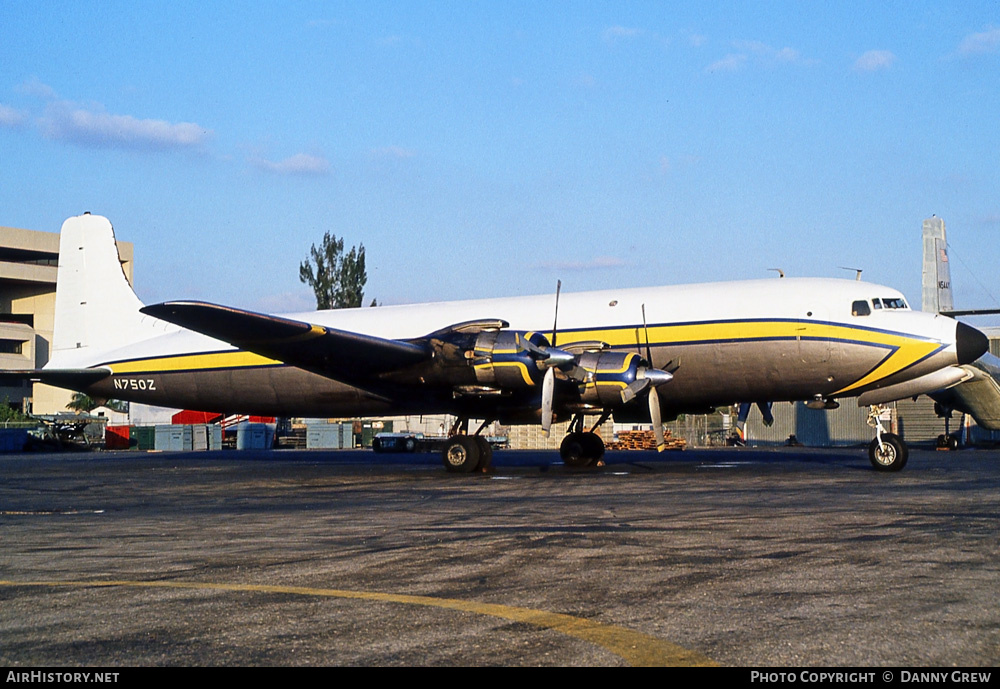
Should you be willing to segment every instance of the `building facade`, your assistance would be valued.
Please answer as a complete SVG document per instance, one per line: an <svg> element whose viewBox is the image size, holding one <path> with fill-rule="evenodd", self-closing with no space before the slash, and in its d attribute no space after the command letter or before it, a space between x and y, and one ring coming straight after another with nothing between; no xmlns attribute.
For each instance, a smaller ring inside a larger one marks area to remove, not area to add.
<svg viewBox="0 0 1000 689"><path fill-rule="evenodd" d="M39 369L49 360L55 317L55 296L60 236L58 232L46 232L0 226L0 369ZM50 414L63 411L72 396L71 392L45 385L25 383L0 387L0 402L37 414ZM131 283L133 272L133 244L118 241L119 252L125 274Z"/></svg>

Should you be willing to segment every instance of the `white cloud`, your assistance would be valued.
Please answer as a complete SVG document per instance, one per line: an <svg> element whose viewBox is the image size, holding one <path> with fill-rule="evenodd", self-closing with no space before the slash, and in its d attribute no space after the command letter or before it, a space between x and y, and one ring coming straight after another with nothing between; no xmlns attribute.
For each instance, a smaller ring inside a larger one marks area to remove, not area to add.
<svg viewBox="0 0 1000 689"><path fill-rule="evenodd" d="M780 61L793 63L801 61L801 56L798 50L787 47L785 47L775 53L775 58Z"/></svg>
<svg viewBox="0 0 1000 689"><path fill-rule="evenodd" d="M881 70L890 68L895 62L897 58L891 51L883 50L870 50L861 55L854 63L854 69L860 71L868 72Z"/></svg>
<svg viewBox="0 0 1000 689"><path fill-rule="evenodd" d="M210 135L210 131L194 123L175 123L154 119L139 119L129 115L115 115L95 109L88 109L63 102L49 107L39 122L44 136L51 139L69 141L73 143L111 148L164 149L178 148L189 149L201 146Z"/></svg>
<svg viewBox="0 0 1000 689"><path fill-rule="evenodd" d="M769 55L775 52L771 47L764 43L759 41L745 40L737 40L732 42L733 47L744 52L750 52L762 55Z"/></svg>
<svg viewBox="0 0 1000 689"><path fill-rule="evenodd" d="M5 105L0 104L0 127L7 127L11 128L18 127L27 122L28 118L27 113Z"/></svg>
<svg viewBox="0 0 1000 689"><path fill-rule="evenodd" d="M535 264L535 268L573 271L583 271L588 270L621 268L629 265L625 260L615 257L602 256L584 261L559 261L543 262Z"/></svg>
<svg viewBox="0 0 1000 689"><path fill-rule="evenodd" d="M697 34L693 34L689 36L688 41L689 45L696 47L700 47L707 43L708 37L704 35Z"/></svg>
<svg viewBox="0 0 1000 689"><path fill-rule="evenodd" d="M738 40L732 42L732 46L737 52L731 53L712 63L706 68L706 72L725 71L730 72L737 71L750 62L755 65L771 66L778 63L804 65L814 64L815 60L804 59L798 50L787 46L778 50L763 42L750 40Z"/></svg>
<svg viewBox="0 0 1000 689"><path fill-rule="evenodd" d="M75 144L108 148L143 149L195 149L201 147L211 135L211 130L191 122L171 122L159 119L143 119L128 115L108 113L100 104L81 105L68 100L60 99L52 88L36 79L32 79L19 86L19 90L46 102L44 113L35 120L41 134L48 139L71 142Z"/></svg>
<svg viewBox="0 0 1000 689"><path fill-rule="evenodd" d="M56 92L49 85L42 83L37 77L33 77L16 87L19 92L39 98L43 100L54 100L58 98Z"/></svg>
<svg viewBox="0 0 1000 689"><path fill-rule="evenodd" d="M282 175L324 175L330 173L330 162L324 158L303 153L298 153L280 161L271 161L261 158L251 158L249 162L259 169Z"/></svg>
<svg viewBox="0 0 1000 689"><path fill-rule="evenodd" d="M712 63L705 70L709 72L722 71L734 72L738 70L747 62L747 55L743 54L729 54L723 58Z"/></svg>
<svg viewBox="0 0 1000 689"><path fill-rule="evenodd" d="M958 53L964 55L980 54L994 52L1000 49L1000 28L992 28L985 31L968 35L961 42L958 47Z"/></svg>

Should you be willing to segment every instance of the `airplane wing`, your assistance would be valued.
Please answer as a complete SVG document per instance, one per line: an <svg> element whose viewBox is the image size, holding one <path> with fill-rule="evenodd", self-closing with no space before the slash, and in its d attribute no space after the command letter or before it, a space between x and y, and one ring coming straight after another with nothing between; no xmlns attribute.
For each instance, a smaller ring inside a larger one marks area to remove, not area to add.
<svg viewBox="0 0 1000 689"><path fill-rule="evenodd" d="M980 426L990 430L1000 430L1000 358L987 354L976 361L962 366L970 375L969 379L956 386L929 394L935 401L947 407L970 414Z"/></svg>
<svg viewBox="0 0 1000 689"><path fill-rule="evenodd" d="M272 316L204 302L176 301L143 307L140 312L231 344L239 348L338 380L353 381L396 370L422 362L431 356L431 351L422 344L381 338L336 329L287 318Z"/></svg>

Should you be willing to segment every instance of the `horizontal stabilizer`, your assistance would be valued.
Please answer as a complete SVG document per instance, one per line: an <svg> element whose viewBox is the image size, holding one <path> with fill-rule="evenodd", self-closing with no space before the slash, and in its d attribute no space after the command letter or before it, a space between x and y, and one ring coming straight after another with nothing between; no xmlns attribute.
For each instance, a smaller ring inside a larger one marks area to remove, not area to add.
<svg viewBox="0 0 1000 689"><path fill-rule="evenodd" d="M148 306L141 309L143 313L228 343L241 349L342 381L357 381L418 363L429 357L429 351L422 345L360 334L281 317L256 313L204 302L178 301Z"/></svg>
<svg viewBox="0 0 1000 689"><path fill-rule="evenodd" d="M47 384L76 391L82 391L90 385L111 375L111 371L104 368L92 368L88 369L43 369L21 370L8 370L0 371L0 383L28 380Z"/></svg>

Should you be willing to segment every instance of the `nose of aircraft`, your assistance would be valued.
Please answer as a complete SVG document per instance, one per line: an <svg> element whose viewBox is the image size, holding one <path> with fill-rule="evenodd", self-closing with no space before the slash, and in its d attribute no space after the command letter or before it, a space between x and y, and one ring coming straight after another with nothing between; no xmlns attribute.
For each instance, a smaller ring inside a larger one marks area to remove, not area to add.
<svg viewBox="0 0 1000 689"><path fill-rule="evenodd" d="M989 340L983 333L978 330L963 323L959 322L956 329L956 338L957 358L959 364L969 364L975 361L988 351L989 347Z"/></svg>

